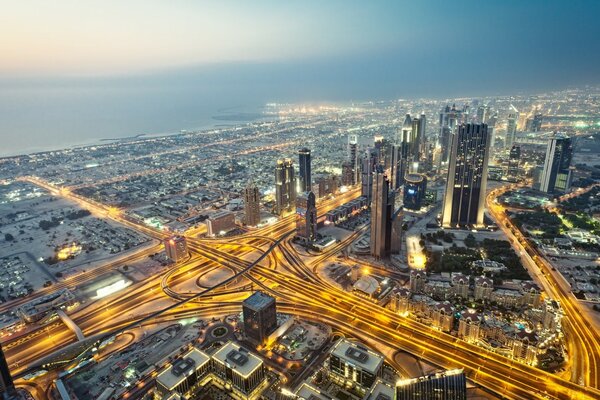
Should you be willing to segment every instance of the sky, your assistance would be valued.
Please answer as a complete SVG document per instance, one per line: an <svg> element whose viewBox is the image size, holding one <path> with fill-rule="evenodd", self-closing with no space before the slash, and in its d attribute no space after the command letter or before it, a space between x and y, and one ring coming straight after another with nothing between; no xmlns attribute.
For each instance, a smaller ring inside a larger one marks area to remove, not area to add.
<svg viewBox="0 0 600 400"><path fill-rule="evenodd" d="M457 0L381 1L329 0L277 1L105 0L0 0L0 138L8 138L0 154L19 152L29 143L46 146L83 142L90 139L201 127L219 110L228 107L246 107L269 102L340 102L425 97L477 96L532 93L575 86L600 84L600 1L592 0Z"/></svg>
<svg viewBox="0 0 600 400"><path fill-rule="evenodd" d="M575 0L479 1L251 1L59 0L51 2L43 0L6 1L0 14L0 80L51 77L100 77L159 73L184 69L222 66L253 70L260 66L268 70L279 67L283 71L301 64L304 73L290 79L317 79L332 74L328 67L339 68L345 77L373 79L371 75L383 74L382 79L421 80L455 76L468 85L469 76L476 80L486 75L500 84L505 80L527 78L542 82L571 84L586 80L598 82L600 54L600 2Z"/></svg>

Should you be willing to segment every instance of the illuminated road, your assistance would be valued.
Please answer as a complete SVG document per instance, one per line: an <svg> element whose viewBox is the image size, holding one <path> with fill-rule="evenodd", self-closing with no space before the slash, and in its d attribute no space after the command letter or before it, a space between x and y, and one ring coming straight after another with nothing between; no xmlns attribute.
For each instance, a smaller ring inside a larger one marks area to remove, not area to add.
<svg viewBox="0 0 600 400"><path fill-rule="evenodd" d="M554 271L552 267L527 240L515 225L506 217L505 210L496 200L501 194L510 189L510 185L493 190L489 193L486 200L488 210L498 225L510 240L517 253L521 255L522 263L550 297L560 302L565 314L563 325L567 341L574 352L571 356L573 365L573 381L598 389L600 340L598 333L590 323L586 321L580 303L573 295L569 286L558 272Z"/></svg>
<svg viewBox="0 0 600 400"><path fill-rule="evenodd" d="M349 243L350 239L328 249L309 263L302 259L285 239L275 245L275 240L283 238L295 230L294 215L270 225L233 238L213 240L188 238L189 247L195 255L193 259L177 267L164 276L155 276L135 285L127 292L73 313L71 317L87 336L99 333L107 333L138 323L149 324L185 316L199 316L212 309L217 314L239 312L239 301L248 293L236 289L250 282L276 296L280 310L330 324L336 330L355 336L367 338L376 343L404 350L444 368L463 367L470 380L489 390L509 399L553 398L562 399L600 399L600 391L591 387L585 387L478 347L399 315L361 298L328 285L315 274L314 265L332 256ZM25 365L48 355L49 351L74 342L74 335L61 324L52 324L24 341L7 344L7 357L13 369L21 369ZM235 282L225 290L198 297L182 305L172 302L193 295L176 291L179 285L220 265L238 271L246 269L262 254L265 259L246 273L246 279ZM584 348L591 353L584 368L588 373L586 382L595 387L597 347L590 341ZM161 233L124 219L121 214L98 206L105 216L126 224L154 237L160 237ZM358 189L319 204L320 215L358 195ZM579 325L580 314L570 317L574 311L561 302L576 333L568 337L576 342L583 338L590 338ZM154 316L155 309L165 304L175 304L160 316ZM266 247L273 250L266 255Z"/></svg>

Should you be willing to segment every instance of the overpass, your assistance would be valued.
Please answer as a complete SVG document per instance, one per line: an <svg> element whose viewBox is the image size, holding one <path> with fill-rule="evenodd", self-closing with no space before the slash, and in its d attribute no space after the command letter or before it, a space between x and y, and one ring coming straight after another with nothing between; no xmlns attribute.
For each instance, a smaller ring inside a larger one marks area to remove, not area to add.
<svg viewBox="0 0 600 400"><path fill-rule="evenodd" d="M73 332L74 332L79 342L80 341L84 341L85 337L79 327L64 311L60 309L56 311L58 316L59 316L63 323Z"/></svg>

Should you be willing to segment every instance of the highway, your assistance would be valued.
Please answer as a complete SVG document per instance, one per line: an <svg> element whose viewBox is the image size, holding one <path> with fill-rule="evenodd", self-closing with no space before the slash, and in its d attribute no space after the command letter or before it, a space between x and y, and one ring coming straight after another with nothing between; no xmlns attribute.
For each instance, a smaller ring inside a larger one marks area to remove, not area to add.
<svg viewBox="0 0 600 400"><path fill-rule="evenodd" d="M289 216L269 226L250 231L240 236L221 239L200 239L188 237L189 249L194 255L189 261L177 266L164 275L151 277L130 287L128 291L105 301L92 304L70 315L86 336L109 333L141 323L153 323L187 315L202 315L216 304L219 312L240 312L239 303L248 293L246 289L250 283L277 296L279 310L329 324L336 330L355 336L367 338L376 343L404 350L444 368L464 367L468 378L490 391L509 399L553 398L560 399L600 399L600 392L597 388L597 338L581 325L583 317L561 300L569 321L568 340L589 353L580 367L586 378L583 386L501 356L399 315L354 295L337 289L328 284L315 273L314 266L334 256L361 233L354 233L350 238L327 249L322 254L310 259L297 253L287 238L295 229L294 216ZM13 372L18 372L54 350L75 342L74 334L61 324L52 324L31 334L24 340L16 338L6 343L6 353ZM204 294L178 292L178 286L216 267L224 267L239 272L245 271L245 279L239 279L221 290ZM155 231L125 218L122 214L92 203L105 216L157 238L164 237L164 233ZM358 188L318 205L320 215L359 195ZM57 195L74 196L68 191L59 191ZM155 311L161 307L168 310L159 315ZM248 269L261 256L263 261ZM86 200L78 196L77 200L84 206ZM549 282L560 293L560 285Z"/></svg>

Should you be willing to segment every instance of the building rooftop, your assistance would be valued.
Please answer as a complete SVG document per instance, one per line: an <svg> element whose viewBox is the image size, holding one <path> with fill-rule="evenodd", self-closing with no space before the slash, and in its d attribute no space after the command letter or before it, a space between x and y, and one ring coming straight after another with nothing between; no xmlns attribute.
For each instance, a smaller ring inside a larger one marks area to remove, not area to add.
<svg viewBox="0 0 600 400"><path fill-rule="evenodd" d="M378 378L375 384L369 393L365 396L364 400L393 400L395 397L395 389L390 385L384 382Z"/></svg>
<svg viewBox="0 0 600 400"><path fill-rule="evenodd" d="M258 310L263 309L268 306L275 302L275 298L263 292L259 291L255 292L243 301L243 305L254 310Z"/></svg>
<svg viewBox="0 0 600 400"><path fill-rule="evenodd" d="M345 360L350 363L355 365L368 372L375 374L379 370L383 363L383 356L372 351L361 345L349 341L345 339L340 339L330 353L340 358Z"/></svg>
<svg viewBox="0 0 600 400"><path fill-rule="evenodd" d="M300 388L296 392L296 396L303 400L331 400L333 399L329 396L320 392L318 389L306 383L303 383Z"/></svg>
<svg viewBox="0 0 600 400"><path fill-rule="evenodd" d="M192 349L181 358L177 360L165 370L158 375L156 379L159 382L165 387L171 390L178 385L195 371L202 366L210 361L210 357L203 352L195 348Z"/></svg>
<svg viewBox="0 0 600 400"><path fill-rule="evenodd" d="M264 363L258 356L251 353L246 349L231 341L221 347L213 356L214 360L229 367L238 374L245 378L249 376Z"/></svg>

